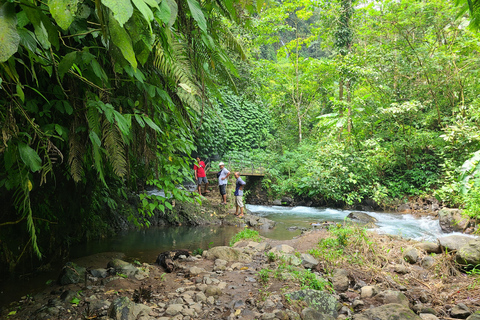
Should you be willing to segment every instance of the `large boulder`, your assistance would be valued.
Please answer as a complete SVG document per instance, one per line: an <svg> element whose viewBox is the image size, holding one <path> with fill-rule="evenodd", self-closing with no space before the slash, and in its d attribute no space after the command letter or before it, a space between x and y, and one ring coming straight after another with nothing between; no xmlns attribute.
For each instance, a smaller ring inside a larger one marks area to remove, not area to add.
<svg viewBox="0 0 480 320"><path fill-rule="evenodd" d="M231 261L250 262L251 258L246 254L242 252L242 250L236 248L232 248L227 246L218 246L220 247L215 247L203 252L203 257L210 260L223 259L221 260Z"/></svg>
<svg viewBox="0 0 480 320"><path fill-rule="evenodd" d="M480 238L479 238L472 240L466 245L460 248L457 252L457 257L456 257L458 262L464 264L479 265L480 263Z"/></svg>
<svg viewBox="0 0 480 320"><path fill-rule="evenodd" d="M120 259L114 259L109 262L107 266L114 269L117 274L120 274L125 275L128 277L132 277L136 275L139 271L136 267L129 263Z"/></svg>
<svg viewBox="0 0 480 320"><path fill-rule="evenodd" d="M279 254L287 254L294 253L295 251L295 249L289 245L281 244L272 248L269 252Z"/></svg>
<svg viewBox="0 0 480 320"><path fill-rule="evenodd" d="M122 297L113 301L111 305L108 313L109 317L115 320L129 320L150 319L149 314L151 310L148 306L141 304L137 304L131 301L130 301L128 297Z"/></svg>
<svg viewBox="0 0 480 320"><path fill-rule="evenodd" d="M321 314L327 315L335 318L338 316L337 307L337 301L334 296L326 292L310 289L303 290L297 291L290 294L290 299L295 300L300 300L305 301L310 308Z"/></svg>
<svg viewBox="0 0 480 320"><path fill-rule="evenodd" d="M354 320L371 320L384 319L413 320L421 320L421 318L414 313L414 312L404 305L391 303L374 308L371 308L364 312L353 317Z"/></svg>
<svg viewBox="0 0 480 320"><path fill-rule="evenodd" d="M469 219L461 215L461 210L457 209L452 209L444 208L439 211L439 221L441 229L445 232L463 232L467 228L469 223Z"/></svg>
<svg viewBox="0 0 480 320"><path fill-rule="evenodd" d="M75 284L81 282L85 281L85 278L86 268L79 266L76 264L72 262L67 262L64 267L63 267L58 279L58 283L61 285Z"/></svg>
<svg viewBox="0 0 480 320"><path fill-rule="evenodd" d="M468 244L468 243L474 239L473 237L464 235L449 235L447 236L439 237L438 239L442 248L446 249L449 251L453 251L453 250L457 251L461 248Z"/></svg>
<svg viewBox="0 0 480 320"><path fill-rule="evenodd" d="M377 222L377 219L363 212L351 212L347 217L347 218L352 220L353 221L363 223L373 223Z"/></svg>

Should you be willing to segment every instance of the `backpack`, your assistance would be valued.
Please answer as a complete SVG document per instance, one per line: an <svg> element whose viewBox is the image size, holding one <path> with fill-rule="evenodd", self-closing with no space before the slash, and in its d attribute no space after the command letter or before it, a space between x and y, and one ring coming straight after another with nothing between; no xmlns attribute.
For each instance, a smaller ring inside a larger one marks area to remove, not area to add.
<svg viewBox="0 0 480 320"><path fill-rule="evenodd" d="M220 178L221 172L222 174L223 169L221 170L217 173L217 178Z"/></svg>

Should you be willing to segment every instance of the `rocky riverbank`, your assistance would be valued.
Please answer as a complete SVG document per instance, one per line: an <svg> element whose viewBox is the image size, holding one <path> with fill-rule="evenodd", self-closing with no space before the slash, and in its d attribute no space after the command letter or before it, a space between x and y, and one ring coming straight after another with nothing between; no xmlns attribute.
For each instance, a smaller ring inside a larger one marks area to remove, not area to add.
<svg viewBox="0 0 480 320"><path fill-rule="evenodd" d="M395 237L370 233L359 227L351 226L313 229L294 239L286 241L262 239L257 242L248 239L237 242L231 247L215 247L205 251L181 255L174 261L175 269L170 273L155 263L122 260L122 254L106 253L80 259L66 265L59 277L59 282L37 295L24 297L19 301L2 309L0 316L5 319L107 319L127 320L176 319L180 320L199 319L387 319L457 319L480 320L480 279L476 270L462 271L456 261L459 257L448 243L420 243ZM470 237L470 243L456 250L465 257L479 256L480 242ZM261 224L265 222L246 215L246 220Z"/></svg>

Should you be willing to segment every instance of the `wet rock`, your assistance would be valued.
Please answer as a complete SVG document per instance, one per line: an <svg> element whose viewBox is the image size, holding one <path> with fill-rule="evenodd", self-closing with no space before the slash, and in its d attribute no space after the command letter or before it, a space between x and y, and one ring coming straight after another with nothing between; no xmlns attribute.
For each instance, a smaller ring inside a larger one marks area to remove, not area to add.
<svg viewBox="0 0 480 320"><path fill-rule="evenodd" d="M320 313L331 316L335 318L338 316L337 309L337 302L334 296L326 292L310 289L303 290L297 291L290 294L290 299L295 300L302 300L306 302L309 307L315 310Z"/></svg>
<svg viewBox="0 0 480 320"><path fill-rule="evenodd" d="M432 314L428 313L420 313L419 316L422 320L438 320L438 317Z"/></svg>
<svg viewBox="0 0 480 320"><path fill-rule="evenodd" d="M354 315L353 320L372 320L385 319L418 320L422 319L418 316L411 310L403 305L399 304L387 304L374 308L369 309L360 314Z"/></svg>
<svg viewBox="0 0 480 320"><path fill-rule="evenodd" d="M387 291L383 291L376 295L376 300L379 301L384 304L397 304L402 305L408 308L409 306L409 301L407 297L402 292L390 290L385 290Z"/></svg>
<svg viewBox="0 0 480 320"><path fill-rule="evenodd" d="M125 261L118 259L114 259L109 262L107 266L114 269L116 273L125 275L128 277L132 277L136 274L138 273L138 269L136 267L129 263Z"/></svg>
<svg viewBox="0 0 480 320"><path fill-rule="evenodd" d="M430 256L425 256L421 261L421 266L426 269L428 269L434 265L435 264L435 260L434 258Z"/></svg>
<svg viewBox="0 0 480 320"><path fill-rule="evenodd" d="M462 232L468 227L468 223L469 219L462 216L461 210L457 209L451 209L445 208L440 210L438 214L439 218L439 222L441 229L445 232Z"/></svg>
<svg viewBox="0 0 480 320"><path fill-rule="evenodd" d="M335 269L333 272L332 279L332 283L334 288L336 292L344 292L348 290L350 279L349 281L348 275L348 271L347 271L343 269Z"/></svg>
<svg viewBox="0 0 480 320"><path fill-rule="evenodd" d="M282 244L280 245L278 245L272 248L269 252L274 253L280 253L278 254L287 253L292 253L296 250L294 248L288 245Z"/></svg>
<svg viewBox="0 0 480 320"><path fill-rule="evenodd" d="M377 219L371 216L366 213L362 212L352 212L346 217L349 219L350 219L355 222L366 223L373 223L377 222Z"/></svg>
<svg viewBox="0 0 480 320"><path fill-rule="evenodd" d="M407 248L406 248L403 254L403 257L405 261L411 264L415 264L417 262L418 258L418 252L415 248L411 247Z"/></svg>
<svg viewBox="0 0 480 320"><path fill-rule="evenodd" d="M376 295L379 291L377 287L375 286L365 286L361 288L361 293L360 297L363 299L368 298L370 298Z"/></svg>
<svg viewBox="0 0 480 320"><path fill-rule="evenodd" d="M281 199L276 199L271 203L276 206L281 206L282 204Z"/></svg>
<svg viewBox="0 0 480 320"><path fill-rule="evenodd" d="M62 285L74 284L85 281L85 278L86 268L79 266L76 264L72 262L67 262L63 268L59 276L58 281L59 284Z"/></svg>
<svg viewBox="0 0 480 320"><path fill-rule="evenodd" d="M229 246L218 246L220 247L215 247L203 252L203 257L211 260L220 259L229 261L251 262L251 258L247 254L243 253L240 249L228 247Z"/></svg>
<svg viewBox="0 0 480 320"><path fill-rule="evenodd" d="M452 308L451 313L451 317L456 318L462 319L466 319L468 317L472 314L472 312L465 304L461 303L458 304Z"/></svg>
<svg viewBox="0 0 480 320"><path fill-rule="evenodd" d="M441 247L438 243L428 242L417 243L416 246L417 248L426 252L427 253L441 253Z"/></svg>
<svg viewBox="0 0 480 320"><path fill-rule="evenodd" d="M106 278L108 276L108 272L107 270L102 268L97 268L99 269L93 269L89 271L92 276L98 278Z"/></svg>
<svg viewBox="0 0 480 320"><path fill-rule="evenodd" d="M302 253L300 257L301 261L302 261L301 264L307 269L311 269L315 268L318 264L319 262L311 255L307 253Z"/></svg>
<svg viewBox="0 0 480 320"><path fill-rule="evenodd" d="M248 226L255 227L259 227L263 229L273 229L276 224L277 223L273 221L268 219L252 215L245 215L244 218L245 222Z"/></svg>
<svg viewBox="0 0 480 320"><path fill-rule="evenodd" d="M471 236L461 235L448 235L450 236L439 237L438 239L440 243L440 244L444 249L448 249L448 251L456 250L457 251L461 248L469 243L473 239Z"/></svg>
<svg viewBox="0 0 480 320"><path fill-rule="evenodd" d="M148 306L141 304L136 304L128 299L127 297L123 297L117 299L113 301L108 312L108 316L116 320L136 320L142 317L146 317L150 319L148 316L151 310Z"/></svg>
<svg viewBox="0 0 480 320"><path fill-rule="evenodd" d="M456 258L458 262L462 264L466 264L479 265L480 263L480 238L472 240L469 243L459 249L457 253L457 257Z"/></svg>
<svg viewBox="0 0 480 320"><path fill-rule="evenodd" d="M282 197L281 202L281 204L285 206L289 206L293 205L294 201L294 199L290 197Z"/></svg>

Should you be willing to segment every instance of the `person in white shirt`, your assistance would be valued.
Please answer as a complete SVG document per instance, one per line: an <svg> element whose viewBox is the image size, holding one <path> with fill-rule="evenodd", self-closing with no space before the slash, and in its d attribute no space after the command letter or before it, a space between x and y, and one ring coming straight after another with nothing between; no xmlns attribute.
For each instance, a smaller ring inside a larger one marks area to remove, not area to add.
<svg viewBox="0 0 480 320"><path fill-rule="evenodd" d="M230 170L229 172L225 167L225 164L222 162L219 163L220 170L218 173L218 179L220 194L222 198L222 200L221 204L227 205L226 187L228 182L228 178L230 174Z"/></svg>

